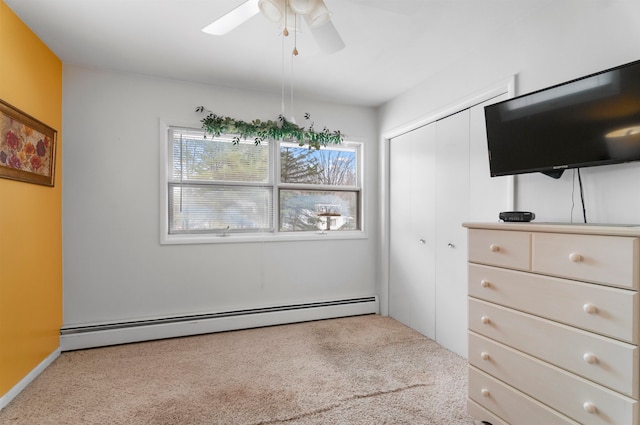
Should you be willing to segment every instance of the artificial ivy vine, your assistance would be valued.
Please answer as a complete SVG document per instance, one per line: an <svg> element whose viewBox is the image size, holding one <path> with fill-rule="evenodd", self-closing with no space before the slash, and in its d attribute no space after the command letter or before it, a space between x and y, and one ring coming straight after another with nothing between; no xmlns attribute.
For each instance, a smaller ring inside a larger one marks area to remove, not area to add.
<svg viewBox="0 0 640 425"><path fill-rule="evenodd" d="M228 117L215 114L202 106L198 106L195 111L208 114L201 121L203 130L208 134L219 136L223 134L233 134L233 144L237 144L251 137L254 141L255 145L259 145L262 141L270 139L296 142L301 146L307 145L311 148L318 149L329 144L341 144L345 138L340 131L332 131L326 128L319 132L315 131L314 124L310 119L310 114L305 113L304 117L309 124L308 129L286 120L283 115L279 115L277 121L267 120L269 121L254 120L250 123Z"/></svg>

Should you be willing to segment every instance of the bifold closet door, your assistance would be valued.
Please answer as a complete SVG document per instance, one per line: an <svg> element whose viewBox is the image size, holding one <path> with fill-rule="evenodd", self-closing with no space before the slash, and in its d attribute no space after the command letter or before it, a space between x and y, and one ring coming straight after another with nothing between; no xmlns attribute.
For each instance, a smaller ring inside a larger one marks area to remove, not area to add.
<svg viewBox="0 0 640 425"><path fill-rule="evenodd" d="M435 149L436 125L433 123L394 138L390 142L390 223L389 294L389 315L430 338L436 339L435 262L435 204Z"/></svg>
<svg viewBox="0 0 640 425"><path fill-rule="evenodd" d="M390 204L389 315L438 342L448 349L467 357L467 234L461 223L467 221L495 221L498 213L510 207L509 184L504 178L491 178L489 174L484 117L484 106L507 97L503 95L485 103L479 104L392 139L390 143Z"/></svg>

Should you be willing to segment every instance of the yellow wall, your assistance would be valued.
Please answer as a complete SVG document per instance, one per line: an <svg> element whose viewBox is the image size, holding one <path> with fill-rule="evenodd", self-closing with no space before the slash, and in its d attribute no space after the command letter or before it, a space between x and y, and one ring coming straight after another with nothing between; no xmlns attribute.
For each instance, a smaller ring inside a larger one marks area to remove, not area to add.
<svg viewBox="0 0 640 425"><path fill-rule="evenodd" d="M0 178L0 397L4 395L59 346L59 332L62 321L62 225L61 214L62 78L62 63L14 13L4 2L0 0L0 98L57 130L58 139L54 188Z"/></svg>

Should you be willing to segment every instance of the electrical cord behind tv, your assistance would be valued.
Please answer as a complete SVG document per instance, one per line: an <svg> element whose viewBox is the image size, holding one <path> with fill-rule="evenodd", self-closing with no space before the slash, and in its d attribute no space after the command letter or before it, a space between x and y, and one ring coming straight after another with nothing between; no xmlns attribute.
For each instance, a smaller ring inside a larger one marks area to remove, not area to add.
<svg viewBox="0 0 640 425"><path fill-rule="evenodd" d="M571 216L573 221L574 198L575 186L575 181L576 173L578 178L580 195L582 207L584 223L586 224L587 222L586 210L585 206L583 186L581 178L580 169L576 168L575 170L574 168L573 181L572 203Z"/></svg>

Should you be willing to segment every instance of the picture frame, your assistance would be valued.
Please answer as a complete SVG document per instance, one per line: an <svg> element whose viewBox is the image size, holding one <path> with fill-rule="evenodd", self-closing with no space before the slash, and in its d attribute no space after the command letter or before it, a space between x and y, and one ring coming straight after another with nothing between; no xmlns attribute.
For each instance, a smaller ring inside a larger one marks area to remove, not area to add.
<svg viewBox="0 0 640 425"><path fill-rule="evenodd" d="M31 116L0 99L0 178L4 178L53 187L55 179L55 166L57 138L57 131Z"/></svg>

